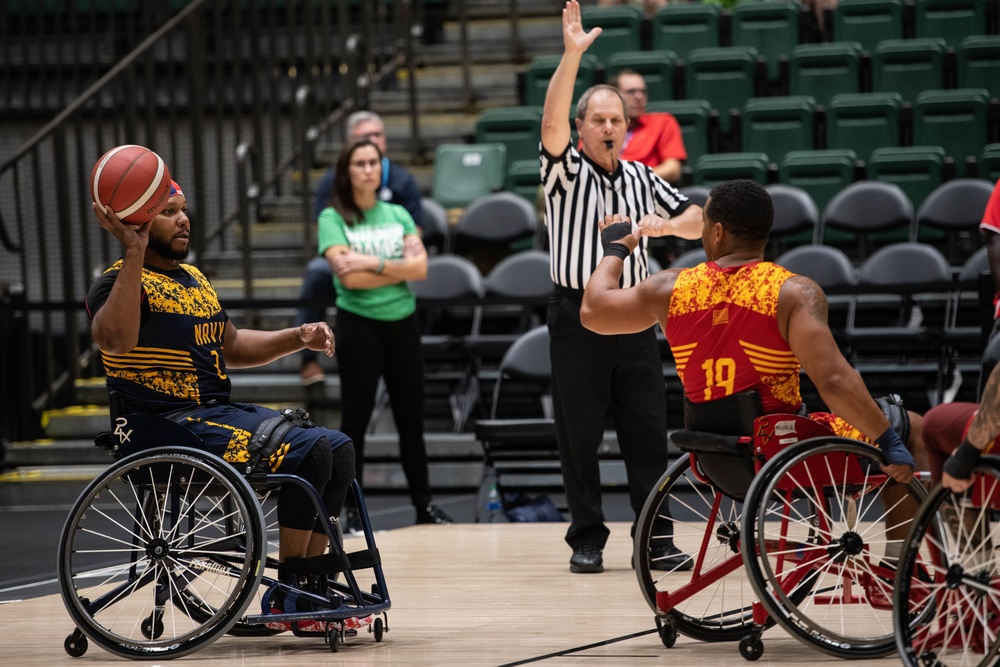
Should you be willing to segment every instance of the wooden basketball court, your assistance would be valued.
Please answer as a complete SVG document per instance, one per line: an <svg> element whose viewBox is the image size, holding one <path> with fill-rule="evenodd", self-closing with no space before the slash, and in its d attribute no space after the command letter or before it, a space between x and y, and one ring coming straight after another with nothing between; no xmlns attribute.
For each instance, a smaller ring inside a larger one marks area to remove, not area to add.
<svg viewBox="0 0 1000 667"><path fill-rule="evenodd" d="M537 664L549 667L572 665L671 665L724 667L750 664L740 657L736 643L705 644L682 636L673 649L664 648L654 630L653 614L644 601L630 565L631 545L628 523L611 523L612 534L605 551L605 573L597 575L570 574L568 567L569 550L562 538L567 524L541 523L533 524L457 524L446 526L413 526L376 534L392 602L385 639L379 644L364 629L333 654L320 639L298 638L288 634L267 638L226 637L181 660L177 664L261 666L278 664L315 665L488 666ZM89 651L79 659L68 657L62 643L73 627L59 595L0 604L4 664L24 666L124 664L122 660L91 643ZM757 665L812 666L842 662L805 646L775 627L763 635L765 650ZM898 657L879 660L851 661L850 665L898 664Z"/></svg>

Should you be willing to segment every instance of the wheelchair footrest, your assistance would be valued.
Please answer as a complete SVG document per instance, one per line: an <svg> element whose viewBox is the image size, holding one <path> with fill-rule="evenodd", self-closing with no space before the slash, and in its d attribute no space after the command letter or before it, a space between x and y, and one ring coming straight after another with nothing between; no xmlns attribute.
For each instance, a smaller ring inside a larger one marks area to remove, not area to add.
<svg viewBox="0 0 1000 667"><path fill-rule="evenodd" d="M372 548L350 553L328 554L305 558L289 558L284 561L283 568L287 574L308 575L322 574L333 576L348 570L371 568L381 564L380 554L377 548Z"/></svg>

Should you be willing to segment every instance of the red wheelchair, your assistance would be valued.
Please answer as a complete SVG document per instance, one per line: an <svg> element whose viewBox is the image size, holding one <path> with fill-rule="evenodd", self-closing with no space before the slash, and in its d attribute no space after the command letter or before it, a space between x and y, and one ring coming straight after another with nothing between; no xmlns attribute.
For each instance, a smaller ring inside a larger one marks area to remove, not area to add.
<svg viewBox="0 0 1000 667"><path fill-rule="evenodd" d="M635 533L634 558L639 585L654 613L661 642L671 648L680 634L703 641L737 641L742 657L754 661L763 655L762 632L776 623L802 642L828 654L846 658L877 658L895 651L892 599L899 549L917 508L927 493L920 480L898 485L879 468L886 461L877 447L836 435L823 424L798 414L760 415L759 400L753 392L706 404L685 406L685 423L695 429L671 433L671 442L684 453L665 473L644 506ZM657 558L669 543L690 556L689 560Z"/></svg>
<svg viewBox="0 0 1000 667"><path fill-rule="evenodd" d="M894 605L894 623L896 642L904 665L915 667L945 667L953 665L987 667L1000 664L1000 507L1000 457L985 456L973 473L973 485L964 493L954 493L939 485L932 490L918 511L908 538L895 584Z"/></svg>

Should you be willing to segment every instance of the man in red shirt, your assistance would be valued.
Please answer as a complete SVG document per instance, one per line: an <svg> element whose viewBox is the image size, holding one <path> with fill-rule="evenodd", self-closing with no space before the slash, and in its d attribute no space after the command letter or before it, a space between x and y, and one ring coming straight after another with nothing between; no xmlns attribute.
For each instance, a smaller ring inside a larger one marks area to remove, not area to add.
<svg viewBox="0 0 1000 667"><path fill-rule="evenodd" d="M682 162L687 159L681 129L675 117L667 113L646 113L648 92L645 80L639 73L626 69L619 72L610 83L622 92L628 106L627 112L630 121L620 158L643 163L652 168L655 174L668 182L675 183L680 182Z"/></svg>

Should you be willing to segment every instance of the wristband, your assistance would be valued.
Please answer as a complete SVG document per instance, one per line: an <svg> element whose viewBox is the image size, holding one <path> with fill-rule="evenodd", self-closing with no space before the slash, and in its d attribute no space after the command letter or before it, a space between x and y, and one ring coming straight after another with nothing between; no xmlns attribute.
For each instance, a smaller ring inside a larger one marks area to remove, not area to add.
<svg viewBox="0 0 1000 667"><path fill-rule="evenodd" d="M382 274L385 264L385 259L379 256L378 260L378 264L374 271L376 275Z"/></svg>
<svg viewBox="0 0 1000 667"><path fill-rule="evenodd" d="M942 470L957 479L968 479L974 469L981 459L982 452L967 440L964 440L945 462Z"/></svg>
<svg viewBox="0 0 1000 667"><path fill-rule="evenodd" d="M618 222L607 226L601 233L601 239L605 256L614 256L624 260L632 253L626 245L615 242L631 234L632 230L631 223L627 222Z"/></svg>
<svg viewBox="0 0 1000 667"><path fill-rule="evenodd" d="M625 260L632 252L624 245L620 243L612 243L604 248L604 257L613 256Z"/></svg>
<svg viewBox="0 0 1000 667"><path fill-rule="evenodd" d="M887 463L894 465L907 465L916 470L916 464L912 455L908 450L895 430L890 426L883 434L876 439L876 443L886 459Z"/></svg>

